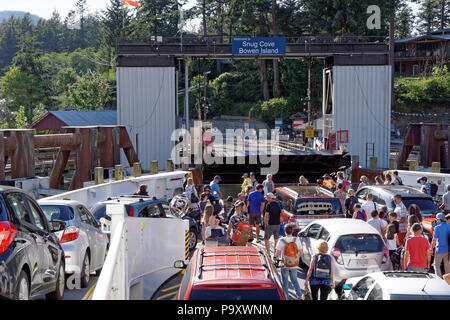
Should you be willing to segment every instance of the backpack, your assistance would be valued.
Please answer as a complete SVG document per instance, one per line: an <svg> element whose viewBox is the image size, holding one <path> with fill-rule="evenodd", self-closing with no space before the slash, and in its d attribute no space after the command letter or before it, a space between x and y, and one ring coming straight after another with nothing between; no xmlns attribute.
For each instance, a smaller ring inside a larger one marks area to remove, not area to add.
<svg viewBox="0 0 450 320"><path fill-rule="evenodd" d="M295 238L293 242L286 242L285 237L280 240L285 244L284 251L284 266L288 268L298 267L299 263L300 252L296 243L295 242Z"/></svg>
<svg viewBox="0 0 450 320"><path fill-rule="evenodd" d="M237 227L233 235L232 240L233 244L237 246L245 246L250 238L250 234L252 230L252 227L246 222L241 222Z"/></svg>
<svg viewBox="0 0 450 320"><path fill-rule="evenodd" d="M403 246L399 246L398 248L393 251L390 257L392 264L399 266L401 264L401 260L402 256Z"/></svg>
<svg viewBox="0 0 450 320"><path fill-rule="evenodd" d="M315 261L314 272L314 277L318 279L330 279L331 269L331 256L327 254L317 254L315 257L316 263Z"/></svg>
<svg viewBox="0 0 450 320"><path fill-rule="evenodd" d="M438 185L434 183L431 182L430 185L430 193L432 197L435 197L437 193L438 189Z"/></svg>

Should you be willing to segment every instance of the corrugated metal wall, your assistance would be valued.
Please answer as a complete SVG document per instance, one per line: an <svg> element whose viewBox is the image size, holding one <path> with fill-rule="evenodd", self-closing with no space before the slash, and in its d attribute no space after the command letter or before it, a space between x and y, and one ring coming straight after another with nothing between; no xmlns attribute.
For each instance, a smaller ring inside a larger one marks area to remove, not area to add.
<svg viewBox="0 0 450 320"><path fill-rule="evenodd" d="M366 164L366 143L374 143L375 151L375 155L378 159L378 168L389 168L390 144L391 104L391 66L333 66L333 100L334 104L333 109L334 130L349 130L349 142L347 145L348 152L353 155L359 155L360 159L360 163L364 168ZM370 159L371 152L369 152Z"/></svg>
<svg viewBox="0 0 450 320"><path fill-rule="evenodd" d="M135 148L138 149L138 156L143 168L149 171L151 160L158 160L160 170L165 170L166 166L166 160L170 158L174 143L169 140L175 128L176 92L175 67L117 67L117 87L118 125L125 125ZM121 161L124 165L128 165L126 159L122 151L121 156ZM136 134L138 134L138 148L136 148Z"/></svg>

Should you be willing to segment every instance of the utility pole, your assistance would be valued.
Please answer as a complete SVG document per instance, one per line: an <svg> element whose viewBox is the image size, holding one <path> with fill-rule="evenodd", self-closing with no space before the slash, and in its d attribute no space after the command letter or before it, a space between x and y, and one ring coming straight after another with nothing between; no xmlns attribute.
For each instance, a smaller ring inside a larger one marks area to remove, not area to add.
<svg viewBox="0 0 450 320"><path fill-rule="evenodd" d="M184 109L186 124L186 129L189 133L189 84L188 65L188 59L185 59L185 109Z"/></svg>
<svg viewBox="0 0 450 320"><path fill-rule="evenodd" d="M311 126L312 119L311 118L311 57L309 57L307 58L308 66L308 82L307 95L308 113L308 125Z"/></svg>

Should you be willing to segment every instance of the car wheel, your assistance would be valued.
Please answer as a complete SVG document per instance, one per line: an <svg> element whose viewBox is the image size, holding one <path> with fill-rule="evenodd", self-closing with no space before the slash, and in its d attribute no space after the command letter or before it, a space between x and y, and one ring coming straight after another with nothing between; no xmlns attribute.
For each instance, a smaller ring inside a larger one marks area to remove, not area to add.
<svg viewBox="0 0 450 320"><path fill-rule="evenodd" d="M29 290L30 287L28 277L24 270L22 270L19 276L19 278L13 298L15 300L29 300L30 293Z"/></svg>
<svg viewBox="0 0 450 320"><path fill-rule="evenodd" d="M198 236L196 230L194 228L190 228L192 229L189 229L189 250L192 251L196 248L198 240Z"/></svg>
<svg viewBox="0 0 450 320"><path fill-rule="evenodd" d="M57 278L55 291L50 293L46 295L46 299L51 300L62 300L64 296L65 284L65 268L64 263L61 262L60 264L58 276Z"/></svg>
<svg viewBox="0 0 450 320"><path fill-rule="evenodd" d="M88 286L90 278L90 261L88 252L86 252L84 257L82 266L81 275L81 286L82 288L86 288Z"/></svg>

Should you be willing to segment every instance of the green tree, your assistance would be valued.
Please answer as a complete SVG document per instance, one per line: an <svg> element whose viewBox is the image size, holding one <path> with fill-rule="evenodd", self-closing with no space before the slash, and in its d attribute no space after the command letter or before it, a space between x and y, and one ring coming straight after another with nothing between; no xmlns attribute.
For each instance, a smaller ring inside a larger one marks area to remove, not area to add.
<svg viewBox="0 0 450 320"><path fill-rule="evenodd" d="M78 110L96 110L103 109L111 99L111 89L108 84L106 77L90 70L82 76L77 78L77 82L68 88L68 104Z"/></svg>
<svg viewBox="0 0 450 320"><path fill-rule="evenodd" d="M411 8L408 4L404 3L400 7L396 12L396 26L395 39L403 39L411 37L414 26L414 16L413 12Z"/></svg>

